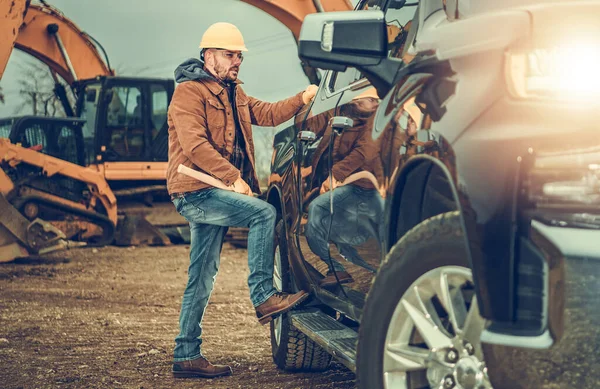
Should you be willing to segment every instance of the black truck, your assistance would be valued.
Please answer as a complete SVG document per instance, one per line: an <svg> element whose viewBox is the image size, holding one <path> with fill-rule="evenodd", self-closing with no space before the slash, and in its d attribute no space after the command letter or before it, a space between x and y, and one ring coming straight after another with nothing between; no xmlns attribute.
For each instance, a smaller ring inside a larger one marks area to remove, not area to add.
<svg viewBox="0 0 600 389"><path fill-rule="evenodd" d="M403 0L372 0L359 2L355 11L308 15L299 38L299 56L306 64L324 69L318 94L275 139L269 188L264 198L278 209L274 283L280 291L308 290L312 300L271 323L273 358L278 367L289 370L326 370L332 356L356 372L360 389L394 388L594 388L600 380L600 310L596 309L600 284L600 160L598 48L600 1L579 2L423 0L412 4ZM368 91L374 87L380 100Z"/></svg>

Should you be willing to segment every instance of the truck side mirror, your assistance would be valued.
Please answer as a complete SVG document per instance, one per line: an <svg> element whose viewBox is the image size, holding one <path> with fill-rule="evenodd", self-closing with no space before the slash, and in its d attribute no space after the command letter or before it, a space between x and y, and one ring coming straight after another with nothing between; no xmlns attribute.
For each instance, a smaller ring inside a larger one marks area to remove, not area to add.
<svg viewBox="0 0 600 389"><path fill-rule="evenodd" d="M334 70L345 70L347 66L353 67L360 66L376 65L387 56L387 32L384 13L380 10L375 11L352 11L320 13L307 15L304 20L301 31L298 44L299 57L311 66Z"/></svg>
<svg viewBox="0 0 600 389"><path fill-rule="evenodd" d="M395 77L402 64L401 60L388 59L388 35L384 12L380 10L365 11L357 11L327 12L307 15L304 19L298 41L298 50L299 58L305 63L310 66L328 70L343 71L348 67L354 67L365 75L381 96L386 95L394 83Z"/></svg>

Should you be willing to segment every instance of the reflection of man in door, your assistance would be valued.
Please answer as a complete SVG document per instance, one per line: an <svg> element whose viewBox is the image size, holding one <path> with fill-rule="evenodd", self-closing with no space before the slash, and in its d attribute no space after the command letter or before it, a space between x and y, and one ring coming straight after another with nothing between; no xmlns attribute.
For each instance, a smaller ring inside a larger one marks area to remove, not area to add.
<svg viewBox="0 0 600 389"><path fill-rule="evenodd" d="M372 139L370 125L367 121L376 111L379 101L373 87L355 98L342 109L342 114L354 120L354 127L348 129L334 139L332 154L333 165L331 171L332 177L328 177L321 186L321 195L311 202L308 209L309 214L306 229L306 237L311 250L327 263L329 270L320 285L325 287L340 283L352 282L352 277L339 262L329 259L329 241L334 242L343 257L360 266L373 270L360 256L355 247L364 243L370 238L378 238L378 227L383 205L383 201L379 192L377 177L381 177L381 164L375 143ZM332 135L332 129L328 128L323 136L322 145L322 155L317 150L317 156L321 161L318 165L327 166L328 153L325 149L329 143ZM344 181L348 181L350 176L359 172L369 172L376 180L363 179L344 185ZM330 209L330 189L333 197L333 220ZM330 181L334 182L332 187Z"/></svg>

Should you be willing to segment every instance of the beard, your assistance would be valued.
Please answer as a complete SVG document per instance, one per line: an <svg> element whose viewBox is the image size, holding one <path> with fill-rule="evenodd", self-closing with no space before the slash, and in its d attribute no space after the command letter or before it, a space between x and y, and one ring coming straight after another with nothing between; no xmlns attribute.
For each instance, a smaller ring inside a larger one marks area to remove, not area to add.
<svg viewBox="0 0 600 389"><path fill-rule="evenodd" d="M232 82L237 80L237 76L239 71L239 66L227 66L219 63L215 63L214 69L216 74L219 79L225 82Z"/></svg>

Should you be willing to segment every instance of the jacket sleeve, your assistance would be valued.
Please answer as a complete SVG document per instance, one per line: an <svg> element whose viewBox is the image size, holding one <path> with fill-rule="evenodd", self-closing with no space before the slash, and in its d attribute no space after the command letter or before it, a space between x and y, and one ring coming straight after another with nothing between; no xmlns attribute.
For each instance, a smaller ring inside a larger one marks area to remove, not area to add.
<svg viewBox="0 0 600 389"><path fill-rule="evenodd" d="M274 127L292 118L304 105L302 97L303 92L298 93L298 94L275 103L270 103L262 101L252 97L249 97L249 107L252 124L260 126Z"/></svg>
<svg viewBox="0 0 600 389"><path fill-rule="evenodd" d="M352 151L341 160L336 163L332 166L332 173L336 180L343 182L347 177L359 169L363 167L366 162L373 158L374 153L376 153L374 142L369 139L371 133L364 127L362 128L353 128L348 131L361 131L360 135L353 145Z"/></svg>
<svg viewBox="0 0 600 389"><path fill-rule="evenodd" d="M184 82L177 87L173 95L169 108L169 114L172 118L177 136L184 155L195 165L203 171L220 180L226 185L232 185L240 176L240 172L226 159L219 153L209 141L204 101L202 94L195 82Z"/></svg>

